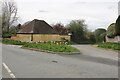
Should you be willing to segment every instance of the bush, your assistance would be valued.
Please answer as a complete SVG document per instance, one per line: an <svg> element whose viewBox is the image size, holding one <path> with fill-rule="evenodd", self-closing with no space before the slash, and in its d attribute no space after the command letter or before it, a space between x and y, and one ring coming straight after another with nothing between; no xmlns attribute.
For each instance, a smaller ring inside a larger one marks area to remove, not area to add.
<svg viewBox="0 0 120 80"><path fill-rule="evenodd" d="M2 36L2 38L10 38L11 36L11 34L9 33L3 33Z"/></svg>
<svg viewBox="0 0 120 80"><path fill-rule="evenodd" d="M4 39L3 38L2 43L7 44L19 45L23 45L27 43L28 42L23 42L14 40L8 39Z"/></svg>

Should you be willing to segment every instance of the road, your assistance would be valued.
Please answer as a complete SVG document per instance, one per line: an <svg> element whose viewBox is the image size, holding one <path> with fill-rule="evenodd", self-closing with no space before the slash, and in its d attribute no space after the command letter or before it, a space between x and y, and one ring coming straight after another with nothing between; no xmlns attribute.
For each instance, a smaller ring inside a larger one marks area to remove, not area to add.
<svg viewBox="0 0 120 80"><path fill-rule="evenodd" d="M16 46L4 45L3 46L2 52L3 56L3 62L9 69L8 71L8 69L5 68L2 70L3 74L3 78L11 77L10 75L11 73L15 75L12 77L21 78L118 78L118 69L117 52L112 51L108 51L101 49L96 48L89 45L74 45L74 47L76 47L81 50L81 54L73 55L60 55L47 53L43 52L39 52L30 50L22 49ZM9 70L12 72L9 73ZM6 66L2 66L4 67Z"/></svg>

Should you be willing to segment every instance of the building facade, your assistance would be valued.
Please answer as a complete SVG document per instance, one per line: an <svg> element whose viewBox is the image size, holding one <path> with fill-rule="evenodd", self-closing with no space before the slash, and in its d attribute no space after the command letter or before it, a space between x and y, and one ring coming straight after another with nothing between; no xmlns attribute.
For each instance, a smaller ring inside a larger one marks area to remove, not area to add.
<svg viewBox="0 0 120 80"><path fill-rule="evenodd" d="M57 32L47 23L43 20L39 20L35 19L34 20L25 24L21 26L20 25L20 30L19 31L15 37L11 37L11 39L18 40L26 42L40 42L47 41L45 42L50 41L66 41L64 40L70 41L70 35L61 35L57 33L59 32Z"/></svg>

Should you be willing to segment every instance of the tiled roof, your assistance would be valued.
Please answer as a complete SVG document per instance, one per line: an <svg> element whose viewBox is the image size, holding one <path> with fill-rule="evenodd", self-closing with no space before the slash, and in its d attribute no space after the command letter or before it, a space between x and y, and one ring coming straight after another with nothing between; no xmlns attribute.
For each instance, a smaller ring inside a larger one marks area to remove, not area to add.
<svg viewBox="0 0 120 80"><path fill-rule="evenodd" d="M33 21L29 22L25 25L22 25L20 30L17 32L22 34L23 33L28 34L26 33L30 34L28 33L39 34L58 34L58 32L57 32L47 23L43 20L39 20L35 19Z"/></svg>

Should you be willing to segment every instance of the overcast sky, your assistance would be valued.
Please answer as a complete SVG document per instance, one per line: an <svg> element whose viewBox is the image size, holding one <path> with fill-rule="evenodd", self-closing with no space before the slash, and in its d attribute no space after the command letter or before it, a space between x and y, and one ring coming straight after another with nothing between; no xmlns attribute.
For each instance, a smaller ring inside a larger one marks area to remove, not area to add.
<svg viewBox="0 0 120 80"><path fill-rule="evenodd" d="M60 22L64 24L65 25L69 23L72 20L84 19L86 24L87 24L89 29L94 30L97 28L104 28L106 29L111 23L115 22L118 16L118 0L15 0L17 1L18 11L18 15L20 18L20 23L22 23L22 24L27 21L29 21L35 19L45 20L46 22L50 24L54 24Z"/></svg>

